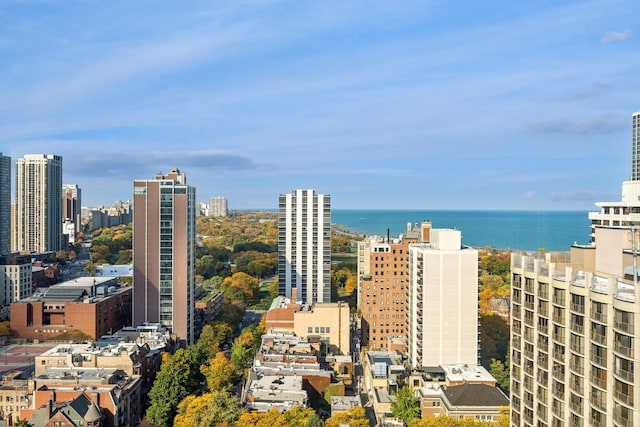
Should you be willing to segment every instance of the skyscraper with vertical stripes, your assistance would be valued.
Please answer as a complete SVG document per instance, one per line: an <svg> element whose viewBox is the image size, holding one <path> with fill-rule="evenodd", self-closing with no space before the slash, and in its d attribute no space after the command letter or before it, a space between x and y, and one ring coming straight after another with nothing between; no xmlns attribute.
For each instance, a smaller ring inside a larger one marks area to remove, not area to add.
<svg viewBox="0 0 640 427"><path fill-rule="evenodd" d="M0 256L10 253L11 249L10 245L11 243L11 157L5 156L0 152Z"/></svg>
<svg viewBox="0 0 640 427"><path fill-rule="evenodd" d="M133 262L134 266L133 287L133 325L137 326L145 323L158 323L170 329L182 346L190 344L194 341L194 294L195 272L195 221L196 213L195 188L186 184L186 175L174 167L167 175L158 175L152 180L135 180L133 184L134 199L133 220Z"/></svg>
<svg viewBox="0 0 640 427"><path fill-rule="evenodd" d="M62 249L62 156L50 154L29 154L17 159L16 178L16 215L17 215L15 240L16 250L24 252L39 252L56 251Z"/></svg>
<svg viewBox="0 0 640 427"><path fill-rule="evenodd" d="M331 286L330 279L331 257L330 239L331 231L331 207L329 195L318 194L313 190L305 190L299 189L279 196L278 221L279 234L278 249L279 294L290 298L295 294L296 300L311 304L317 302L331 302Z"/></svg>

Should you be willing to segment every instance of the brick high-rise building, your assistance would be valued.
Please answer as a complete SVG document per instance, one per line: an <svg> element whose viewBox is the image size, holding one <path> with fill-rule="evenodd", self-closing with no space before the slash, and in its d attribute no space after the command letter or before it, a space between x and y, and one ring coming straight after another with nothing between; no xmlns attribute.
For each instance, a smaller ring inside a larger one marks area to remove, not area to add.
<svg viewBox="0 0 640 427"><path fill-rule="evenodd" d="M431 222L424 222L419 226L412 227L409 222L405 233L396 238L372 236L358 243L358 304L361 314L361 345L373 350L391 350L390 341L396 337L406 343L407 329L406 312L409 281L408 267L409 245L414 243L428 242L431 226Z"/></svg>
<svg viewBox="0 0 640 427"><path fill-rule="evenodd" d="M134 290L133 299L134 303L133 320L134 327L143 323L158 323L170 329L182 345L193 343L194 337L195 232L195 219L196 215L195 188L186 184L186 175L174 167L168 174L158 176L149 180L135 180L133 186L134 195L133 224L133 262L134 266L133 285Z"/></svg>
<svg viewBox="0 0 640 427"><path fill-rule="evenodd" d="M56 251L62 249L62 157L50 154L29 154L17 160L16 181L16 235L15 243L17 251L32 252L39 252Z"/></svg>

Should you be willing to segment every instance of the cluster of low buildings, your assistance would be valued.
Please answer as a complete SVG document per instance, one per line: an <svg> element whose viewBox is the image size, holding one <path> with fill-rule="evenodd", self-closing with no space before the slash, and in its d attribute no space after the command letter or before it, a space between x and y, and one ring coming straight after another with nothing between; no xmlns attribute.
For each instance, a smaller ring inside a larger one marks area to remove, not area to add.
<svg viewBox="0 0 640 427"><path fill-rule="evenodd" d="M152 385L161 363L161 352L173 347L169 334L158 325L147 325L140 328L126 328L117 333L86 343L57 345L34 358L34 375L21 371L10 371L3 376L0 386L0 425L12 425L18 418L26 420L33 425L135 426L143 417L142 402Z"/></svg>

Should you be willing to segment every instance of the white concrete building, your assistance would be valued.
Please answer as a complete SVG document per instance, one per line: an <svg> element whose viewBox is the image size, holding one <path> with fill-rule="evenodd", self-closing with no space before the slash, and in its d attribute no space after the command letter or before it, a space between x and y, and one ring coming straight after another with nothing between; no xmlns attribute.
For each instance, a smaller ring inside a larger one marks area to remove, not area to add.
<svg viewBox="0 0 640 427"><path fill-rule="evenodd" d="M433 367L445 364L459 363L473 365L478 364L478 251L461 245L461 231L446 229L431 229L430 244L410 245L409 252L408 341L410 363L415 367Z"/></svg>
<svg viewBox="0 0 640 427"><path fill-rule="evenodd" d="M228 202L226 198L222 196L218 196L210 198L209 209L209 215L217 217L224 217L228 216Z"/></svg>
<svg viewBox="0 0 640 427"><path fill-rule="evenodd" d="M306 303L325 302L331 302L330 272L331 260L330 233L331 219L330 195L316 194L314 190L296 190L288 194L282 194L279 198L278 224L279 232L278 246L279 264L279 293L292 299L292 289L296 290L294 300Z"/></svg>
<svg viewBox="0 0 640 427"><path fill-rule="evenodd" d="M29 154L17 160L16 199L17 206L16 237L16 251L39 252L56 251L62 249L62 225L63 221L62 208L62 156L47 154Z"/></svg>

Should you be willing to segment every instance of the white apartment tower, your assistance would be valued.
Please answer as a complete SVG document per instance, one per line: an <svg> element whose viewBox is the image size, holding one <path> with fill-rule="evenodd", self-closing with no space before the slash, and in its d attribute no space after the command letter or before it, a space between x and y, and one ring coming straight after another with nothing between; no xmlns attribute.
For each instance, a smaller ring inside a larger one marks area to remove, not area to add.
<svg viewBox="0 0 640 427"><path fill-rule="evenodd" d="M408 347L410 364L415 367L434 367L446 364L478 365L478 251L461 245L461 231L448 229L432 229L430 233L430 243L409 245L409 288L407 304L408 320Z"/></svg>
<svg viewBox="0 0 640 427"><path fill-rule="evenodd" d="M329 195L316 194L314 190L302 190L298 189L288 194L281 194L279 198L278 223L279 231L278 247L279 263L279 293L291 299L294 288L296 300L304 303L331 302L330 270L331 262L330 236L331 232L331 211Z"/></svg>
<svg viewBox="0 0 640 427"><path fill-rule="evenodd" d="M618 202L599 202L595 204L600 208L599 212L589 212L589 218L591 225L591 241L595 242L595 228L600 226L613 227L640 227L640 112L637 112L632 115L632 154L631 175L630 180L622 182L622 199Z"/></svg>
<svg viewBox="0 0 640 427"><path fill-rule="evenodd" d="M11 252L11 157L5 156L0 152L0 256L7 254Z"/></svg>
<svg viewBox="0 0 640 427"><path fill-rule="evenodd" d="M17 160L16 179L16 237L15 241L17 250L27 252L39 252L56 251L62 249L62 225L63 221L62 208L62 156L47 154L29 154Z"/></svg>
<svg viewBox="0 0 640 427"><path fill-rule="evenodd" d="M218 196L210 198L209 209L209 215L217 217L228 217L228 202L226 198L222 196Z"/></svg>
<svg viewBox="0 0 640 427"><path fill-rule="evenodd" d="M186 175L174 167L167 175L158 175L152 180L135 180L133 184L134 199L133 210L133 325L138 326L144 323L158 323L170 329L182 346L194 343L194 302L196 234L195 230L196 214L195 188L186 184Z"/></svg>

